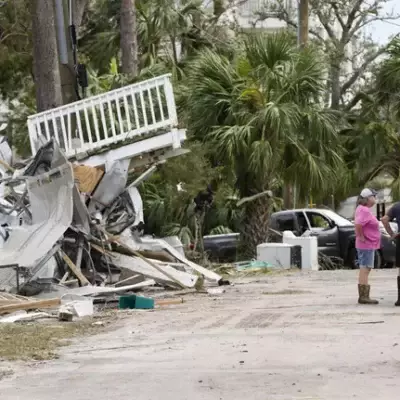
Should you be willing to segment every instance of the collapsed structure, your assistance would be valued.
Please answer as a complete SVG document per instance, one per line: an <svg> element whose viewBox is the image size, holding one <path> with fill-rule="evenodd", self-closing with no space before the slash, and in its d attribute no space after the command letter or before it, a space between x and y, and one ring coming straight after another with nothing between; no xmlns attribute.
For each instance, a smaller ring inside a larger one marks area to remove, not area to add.
<svg viewBox="0 0 400 400"><path fill-rule="evenodd" d="M172 288L193 288L203 279L216 284L223 284L221 276L187 259L177 238L157 239L143 235L143 204L138 188L139 184L154 172L157 166L170 158L187 152L181 146L186 137L184 130L179 129L172 86L168 74L28 117L28 128L33 157L22 166L13 168L11 150L5 141L0 144L0 170L2 177L0 185L0 290L30 297L45 292L59 292L74 291L80 294L89 294L127 290L145 285L161 284Z"/></svg>

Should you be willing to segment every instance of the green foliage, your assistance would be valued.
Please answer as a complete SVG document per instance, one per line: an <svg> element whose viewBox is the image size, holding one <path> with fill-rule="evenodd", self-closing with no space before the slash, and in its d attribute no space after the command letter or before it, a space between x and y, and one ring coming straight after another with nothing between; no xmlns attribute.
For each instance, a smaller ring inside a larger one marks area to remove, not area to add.
<svg viewBox="0 0 400 400"><path fill-rule="evenodd" d="M336 181L337 172L343 168L343 153L338 132L341 122L340 115L324 108L320 103L325 89L325 66L320 60L319 54L313 47L300 52L287 34L249 36L245 41L244 49L232 60L205 49L188 67L187 85L189 89L186 104L186 124L197 139L212 143L218 159L234 170L238 189L242 196L249 196L267 189L276 189L280 182L300 183L300 191L304 187L313 191L323 192L331 190Z"/></svg>
<svg viewBox="0 0 400 400"><path fill-rule="evenodd" d="M30 9L25 0L13 0L1 4L0 9L0 93L5 98L12 98L32 80L32 43L31 32Z"/></svg>
<svg viewBox="0 0 400 400"><path fill-rule="evenodd" d="M192 243L195 235L195 226L194 199L200 191L205 190L207 186L213 182L219 182L223 179L220 168L212 168L207 157L207 149L202 144L194 142L189 145L190 153L168 161L160 167L158 172L153 175L151 179L142 185L141 192L143 197L147 231L160 236L168 236L175 235L179 236L184 244ZM227 185L221 184L221 190L218 189L213 207L206 213L203 232L205 234L212 233L216 231L225 232L238 228L238 221L240 217L230 202L225 196L231 188Z"/></svg>
<svg viewBox="0 0 400 400"><path fill-rule="evenodd" d="M24 91L23 91L11 101L8 102L7 123L7 135L11 144L18 150L18 154L24 158L31 156L31 150L29 141L29 137L27 129L27 118L36 112L36 102L34 93L35 93L34 87L32 84Z"/></svg>
<svg viewBox="0 0 400 400"><path fill-rule="evenodd" d="M364 95L360 108L350 117L351 128L343 132L344 144L347 150L346 159L352 178L353 187L358 189L370 180L381 179L384 175L388 176L393 197L396 198L400 197L400 139L398 134L400 126L399 100L400 96L400 39L394 39L389 47L388 54L377 70L375 81L369 91L370 96Z"/></svg>
<svg viewBox="0 0 400 400"><path fill-rule="evenodd" d="M400 38L396 38L391 43L388 49L388 58L385 59L380 66L377 72L375 85L376 87L376 94L378 95L377 102L380 106L384 108L385 116L389 119L395 117L398 123L400 116Z"/></svg>

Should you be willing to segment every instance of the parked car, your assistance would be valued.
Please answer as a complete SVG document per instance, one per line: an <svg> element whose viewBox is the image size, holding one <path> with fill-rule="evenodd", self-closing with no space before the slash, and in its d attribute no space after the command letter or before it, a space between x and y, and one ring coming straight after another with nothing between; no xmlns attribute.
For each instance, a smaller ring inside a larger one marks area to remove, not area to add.
<svg viewBox="0 0 400 400"><path fill-rule="evenodd" d="M327 256L331 258L343 260L344 264L354 268L356 267L355 230L354 223L329 209L297 209L277 212L272 215L270 221L270 227L278 232L291 231L297 236L303 235L306 231L310 231L310 234L317 237L319 251ZM395 246L381 225L381 248L376 252L375 263L375 268L380 268L386 265L389 266L393 264L395 260ZM281 241L281 236L276 234L272 234L272 241Z"/></svg>
<svg viewBox="0 0 400 400"><path fill-rule="evenodd" d="M210 259L215 260L223 262L231 262L236 261L237 253L239 242L239 233L232 233L228 234L210 235L203 237L204 248L205 252L209 255Z"/></svg>

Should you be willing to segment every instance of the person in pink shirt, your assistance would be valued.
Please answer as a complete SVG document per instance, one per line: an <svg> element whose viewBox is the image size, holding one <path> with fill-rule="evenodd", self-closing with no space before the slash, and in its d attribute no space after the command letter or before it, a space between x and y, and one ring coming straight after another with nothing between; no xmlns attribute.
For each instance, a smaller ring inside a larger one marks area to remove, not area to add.
<svg viewBox="0 0 400 400"><path fill-rule="evenodd" d="M380 239L381 235L379 227L379 220L371 213L371 207L375 204L376 198L376 191L366 188L361 191L358 201L355 216L356 247L358 256L359 274L358 290L359 296L358 303L363 304L378 304L378 301L370 298L370 286L368 282L369 274L374 267L375 255L375 251L380 248Z"/></svg>

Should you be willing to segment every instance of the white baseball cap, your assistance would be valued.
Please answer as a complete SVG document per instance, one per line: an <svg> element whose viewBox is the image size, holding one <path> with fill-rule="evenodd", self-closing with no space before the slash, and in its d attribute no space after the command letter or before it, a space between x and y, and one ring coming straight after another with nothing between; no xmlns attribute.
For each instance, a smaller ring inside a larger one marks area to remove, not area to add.
<svg viewBox="0 0 400 400"><path fill-rule="evenodd" d="M365 198L371 197L372 196L376 196L377 194L378 193L374 190L369 188L365 188L361 191L360 196L360 197Z"/></svg>

